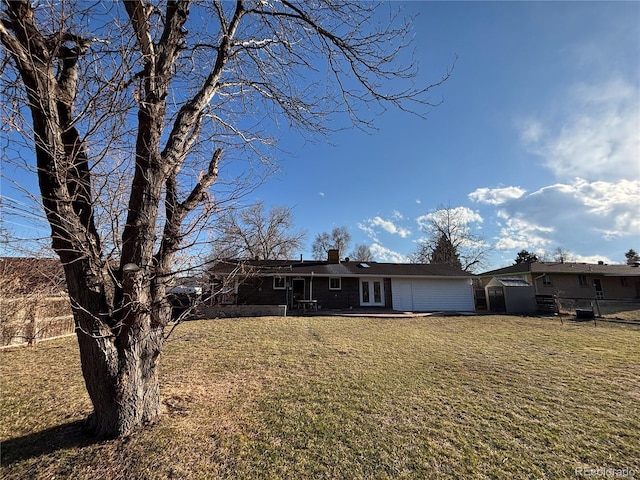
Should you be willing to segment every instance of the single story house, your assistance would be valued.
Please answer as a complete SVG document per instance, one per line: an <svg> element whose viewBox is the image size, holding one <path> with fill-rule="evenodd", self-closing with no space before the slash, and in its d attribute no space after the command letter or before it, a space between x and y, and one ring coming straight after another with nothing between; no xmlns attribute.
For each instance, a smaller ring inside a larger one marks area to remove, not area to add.
<svg viewBox="0 0 640 480"><path fill-rule="evenodd" d="M339 260L337 251L330 251L328 261L282 260L228 260L216 262L209 271L219 303L243 305L287 305L289 309L308 305L320 309L338 309L342 310L369 307L392 309L399 311L474 311L474 302L472 284L473 275L451 266L435 264L403 264Z"/></svg>
<svg viewBox="0 0 640 480"><path fill-rule="evenodd" d="M533 262L522 263L499 269L486 272L479 275L484 287L494 278L521 278L533 285L536 295L555 295L563 298L586 299L598 299L636 301L640 298L640 268L636 265L619 264L609 265L602 262L595 264L568 262Z"/></svg>

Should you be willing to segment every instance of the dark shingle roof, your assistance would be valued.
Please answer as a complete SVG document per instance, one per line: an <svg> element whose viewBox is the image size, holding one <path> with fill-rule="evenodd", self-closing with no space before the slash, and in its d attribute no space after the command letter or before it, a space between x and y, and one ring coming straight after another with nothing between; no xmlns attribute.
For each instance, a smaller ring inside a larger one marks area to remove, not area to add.
<svg viewBox="0 0 640 480"><path fill-rule="evenodd" d="M226 260L216 264L209 270L213 274L229 274L236 269L242 272L273 276L279 275L284 276L294 276L301 275L353 277L371 276L382 277L464 277L469 278L473 275L462 270L445 264L427 264L363 262L351 262L331 263L324 261L259 260L249 260L245 261L233 260Z"/></svg>
<svg viewBox="0 0 640 480"><path fill-rule="evenodd" d="M535 262L531 263L522 263L503 268L482 273L480 277L508 275L527 273L540 274L599 274L605 276L640 276L640 267L623 264L616 264L612 265L604 264L593 264L569 262Z"/></svg>

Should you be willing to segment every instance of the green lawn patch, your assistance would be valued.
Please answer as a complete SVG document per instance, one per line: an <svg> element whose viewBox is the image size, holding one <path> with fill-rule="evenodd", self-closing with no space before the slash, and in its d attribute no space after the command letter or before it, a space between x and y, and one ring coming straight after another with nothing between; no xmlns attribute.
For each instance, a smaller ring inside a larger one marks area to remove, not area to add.
<svg viewBox="0 0 640 480"><path fill-rule="evenodd" d="M625 469L640 477L640 330L637 326L567 322L554 319L485 316L474 317L372 318L300 317L192 321L178 327L166 345L162 360L162 391L166 412L159 424L128 438L96 443L82 434L80 422L91 410L83 384L75 338L60 339L32 347L0 352L2 469L3 478L133 478L343 478L347 479L450 478L580 478L575 469Z"/></svg>

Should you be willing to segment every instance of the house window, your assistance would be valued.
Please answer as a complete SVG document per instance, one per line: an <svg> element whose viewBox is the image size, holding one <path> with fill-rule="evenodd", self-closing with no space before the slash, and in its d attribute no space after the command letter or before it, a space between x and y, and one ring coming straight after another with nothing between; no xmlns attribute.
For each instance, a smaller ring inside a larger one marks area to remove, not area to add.
<svg viewBox="0 0 640 480"><path fill-rule="evenodd" d="M283 277L273 277L273 289L276 290L281 290L286 288L286 279Z"/></svg>
<svg viewBox="0 0 640 480"><path fill-rule="evenodd" d="M341 278L337 277L332 277L330 278L329 279L329 289L332 290L341 290Z"/></svg>
<svg viewBox="0 0 640 480"><path fill-rule="evenodd" d="M587 287L587 280L586 275L578 275L579 285L582 287Z"/></svg>
<svg viewBox="0 0 640 480"><path fill-rule="evenodd" d="M544 275L543 278L543 285L548 286L552 285L551 279L548 275Z"/></svg>
<svg viewBox="0 0 640 480"><path fill-rule="evenodd" d="M360 294L361 305L384 305L384 285L382 279L362 279L360 282L361 287Z"/></svg>

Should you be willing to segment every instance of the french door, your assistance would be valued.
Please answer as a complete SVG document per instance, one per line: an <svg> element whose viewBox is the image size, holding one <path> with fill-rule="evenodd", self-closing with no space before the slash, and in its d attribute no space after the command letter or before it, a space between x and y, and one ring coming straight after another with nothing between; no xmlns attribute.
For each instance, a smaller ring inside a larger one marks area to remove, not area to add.
<svg viewBox="0 0 640 480"><path fill-rule="evenodd" d="M360 304L363 306L384 306L384 284L383 279L373 278L364 278L360 280Z"/></svg>

